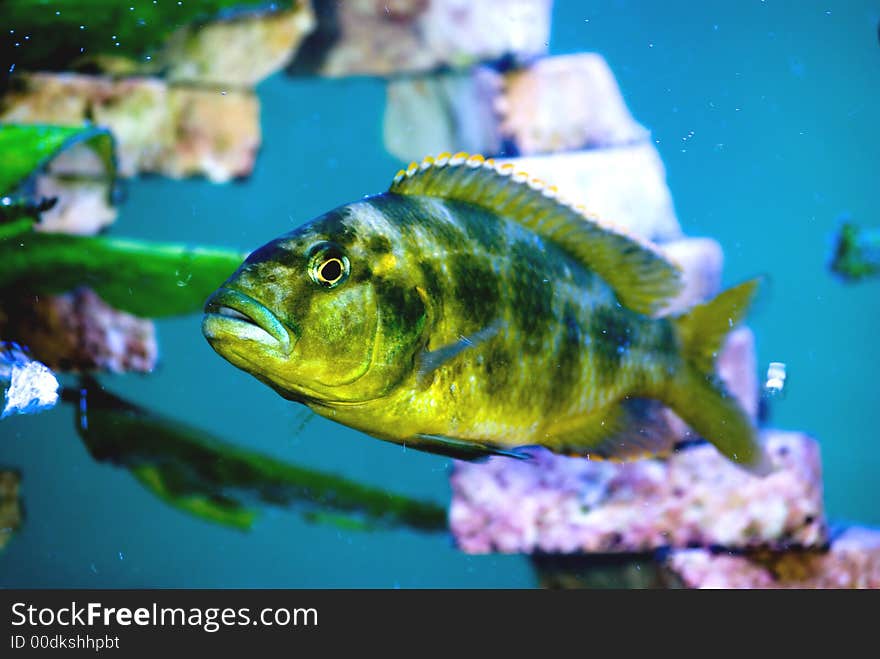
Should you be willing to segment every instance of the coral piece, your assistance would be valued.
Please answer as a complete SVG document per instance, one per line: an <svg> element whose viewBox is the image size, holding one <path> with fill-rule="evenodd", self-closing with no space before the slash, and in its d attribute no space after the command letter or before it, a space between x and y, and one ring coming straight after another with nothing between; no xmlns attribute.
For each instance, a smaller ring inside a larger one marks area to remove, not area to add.
<svg viewBox="0 0 880 659"><path fill-rule="evenodd" d="M32 356L53 370L70 371L151 372L156 364L158 352L153 322L118 311L107 305L92 290L81 288L67 294L41 297L35 300L30 296L17 300L4 300L4 307L0 313L0 333L4 338L27 346Z"/></svg>
<svg viewBox="0 0 880 659"><path fill-rule="evenodd" d="M159 59L167 64L165 75L169 81L181 81L221 87L251 87L285 66L292 57L305 37L315 26L315 18L308 0L301 0L290 10L267 13L235 15L228 19L185 27L171 38Z"/></svg>
<svg viewBox="0 0 880 659"><path fill-rule="evenodd" d="M11 539L14 533L22 525L22 513L19 495L20 476L16 471L5 469L0 469L0 550L4 549Z"/></svg>
<svg viewBox="0 0 880 659"><path fill-rule="evenodd" d="M687 588L819 588L823 589L860 588L880 588L880 530L851 526L833 539L827 551L788 552L781 554L766 552L743 555L716 553L703 549L694 549L671 552L666 562L667 567L678 575Z"/></svg>
<svg viewBox="0 0 880 659"><path fill-rule="evenodd" d="M103 76L37 73L19 77L14 88L0 102L0 121L78 126L89 120L109 128L117 142L120 175L130 177L144 171L176 177L204 175L217 183L251 174L260 142L259 103L253 92L233 90L224 91L182 86L170 86L162 80L151 78L131 78L115 79Z"/></svg>
<svg viewBox="0 0 880 659"><path fill-rule="evenodd" d="M678 451L667 460L649 459L622 464L564 457L537 448L529 462L496 457L483 464L457 462L452 479L451 529L459 548L468 553L514 553L643 552L663 547L720 546L735 548L763 547L818 546L825 542L819 449L815 441L800 433L766 430L761 438L775 469L766 477L753 476L730 462L708 443Z"/></svg>
<svg viewBox="0 0 880 659"><path fill-rule="evenodd" d="M340 3L333 0L313 0L318 22L316 30L302 45L289 70L295 73L317 73L328 76L338 76L372 74L386 76L432 70L443 66L464 67L482 60L491 60L509 56L521 61L546 52L549 36L551 0L494 0L490 2L470 2L466 0L353 0Z"/></svg>
<svg viewBox="0 0 880 659"><path fill-rule="evenodd" d="M649 132L635 121L627 108L614 76L603 57L592 52L540 60L525 68L511 71L504 75L503 90L494 107L500 118L500 131L505 138L511 141L520 155L531 155L616 146L647 141Z"/></svg>
<svg viewBox="0 0 880 659"><path fill-rule="evenodd" d="M675 214L672 198L666 183L664 166L658 153L651 142L629 146L575 152L545 156L503 159L498 162L512 162L518 171L523 171L558 188L560 196L574 204L583 204L589 212L598 216L607 222L653 241L667 241L679 238L682 232Z"/></svg>

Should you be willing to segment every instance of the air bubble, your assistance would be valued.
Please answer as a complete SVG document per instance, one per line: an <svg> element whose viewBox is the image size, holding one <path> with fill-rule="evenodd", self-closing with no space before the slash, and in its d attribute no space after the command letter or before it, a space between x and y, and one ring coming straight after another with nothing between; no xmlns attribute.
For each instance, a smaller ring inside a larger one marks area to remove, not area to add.
<svg viewBox="0 0 880 659"><path fill-rule="evenodd" d="M781 362L770 362L768 366L764 387L765 394L769 396L777 396L783 394L786 380L786 364Z"/></svg>
<svg viewBox="0 0 880 659"><path fill-rule="evenodd" d="M184 287L189 284L193 277L192 272L188 272L183 274L178 270L175 271L175 276L178 277L176 283L178 287Z"/></svg>

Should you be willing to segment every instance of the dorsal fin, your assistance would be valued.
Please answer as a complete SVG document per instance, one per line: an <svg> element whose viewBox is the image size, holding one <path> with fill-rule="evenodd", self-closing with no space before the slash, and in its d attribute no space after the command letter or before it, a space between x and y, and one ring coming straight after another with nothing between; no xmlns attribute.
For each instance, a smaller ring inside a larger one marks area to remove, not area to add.
<svg viewBox="0 0 880 659"><path fill-rule="evenodd" d="M557 197L557 189L516 170L511 163L500 165L479 155L458 154L451 156L447 153L434 158L429 157L397 173L388 192L404 195L420 195L467 202L494 212L518 223L560 247L603 278L614 290L620 302L635 311L652 315L666 300L678 293L681 286L679 268L668 260L651 244L588 216L583 208L571 206Z"/></svg>

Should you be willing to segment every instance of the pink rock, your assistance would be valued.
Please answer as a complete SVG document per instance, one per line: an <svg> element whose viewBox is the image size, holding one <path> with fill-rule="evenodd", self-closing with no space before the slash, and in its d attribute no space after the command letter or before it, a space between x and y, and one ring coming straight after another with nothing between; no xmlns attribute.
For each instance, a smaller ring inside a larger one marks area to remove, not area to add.
<svg viewBox="0 0 880 659"><path fill-rule="evenodd" d="M699 445L674 453L668 460L650 459L620 464L560 456L539 449L529 462L496 457L483 464L456 462L452 480L451 530L460 549L471 554L498 551L507 553L638 552L664 547L723 546L730 548L816 546L825 542L820 461L817 443L803 434L771 430L763 433L762 440L775 470L766 477L753 476L727 460L711 445Z"/></svg>
<svg viewBox="0 0 880 659"><path fill-rule="evenodd" d="M15 341L27 347L34 358L56 371L86 372L90 371L127 372L151 372L156 365L158 354L154 323L150 320L142 319L114 309L108 305L90 289L82 288L62 295L42 296L35 300L31 294L19 300L9 300L0 314L0 333L6 340Z"/></svg>
<svg viewBox="0 0 880 659"><path fill-rule="evenodd" d="M386 149L402 160L419 161L426 155L462 151L496 157L504 144L508 151L524 156L616 147L649 142L649 133L630 114L613 74L603 58L595 53L541 58L527 65L501 72L486 66L455 72L393 79L389 84L384 126Z"/></svg>
<svg viewBox="0 0 880 659"><path fill-rule="evenodd" d="M489 2L472 2L468 0L354 0L346 2L331 0L314 0L317 19L316 38L305 42L291 66L293 72L331 76L368 75L390 76L434 70L445 66L462 67L507 56L522 61L546 52L549 37L551 0L493 0Z"/></svg>
<svg viewBox="0 0 880 659"><path fill-rule="evenodd" d="M665 565L677 574L688 588L702 588L880 588L880 530L860 527L850 527L832 541L827 551L817 550L803 552L769 553L739 555L717 554L704 549L694 549L671 552Z"/></svg>
<svg viewBox="0 0 880 659"><path fill-rule="evenodd" d="M254 93L241 91L220 94L214 90L185 87L172 87L169 92L168 110L175 137L167 145L157 163L155 171L175 178L202 175L214 182L220 183L247 176L252 172L261 141L259 100Z"/></svg>
<svg viewBox="0 0 880 659"><path fill-rule="evenodd" d="M495 103L502 135L513 143L520 155L525 156L618 146L648 141L649 132L634 120L627 107L613 74L602 56L593 52L540 59L526 67L510 71L503 76L503 88Z"/></svg>

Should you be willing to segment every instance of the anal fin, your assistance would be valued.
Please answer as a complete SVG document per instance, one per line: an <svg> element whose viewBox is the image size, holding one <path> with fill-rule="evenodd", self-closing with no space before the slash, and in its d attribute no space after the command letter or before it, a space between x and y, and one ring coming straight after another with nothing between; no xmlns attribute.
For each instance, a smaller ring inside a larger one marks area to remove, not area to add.
<svg viewBox="0 0 880 659"><path fill-rule="evenodd" d="M592 414L560 422L546 429L546 439L542 444L553 451L564 454L602 460L627 461L647 457L669 455L675 446L677 439L670 429L662 413L663 405L658 401L646 398L626 398L608 408Z"/></svg>
<svg viewBox="0 0 880 659"><path fill-rule="evenodd" d="M417 441L413 442L413 447L428 452L442 455L460 460L475 461L485 460L494 455L523 459L530 459L530 454L513 449L504 449L474 440L461 439L438 435L420 434L416 436Z"/></svg>

